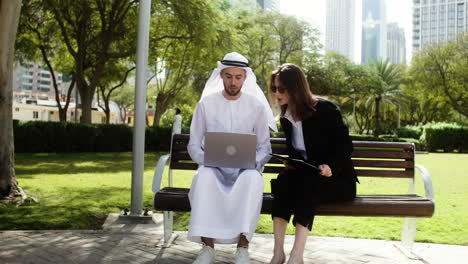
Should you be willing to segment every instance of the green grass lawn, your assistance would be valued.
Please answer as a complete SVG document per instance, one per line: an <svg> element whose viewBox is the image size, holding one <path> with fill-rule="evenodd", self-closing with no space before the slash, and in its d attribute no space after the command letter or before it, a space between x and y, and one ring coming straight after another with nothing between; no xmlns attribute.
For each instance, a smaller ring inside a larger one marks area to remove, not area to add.
<svg viewBox="0 0 468 264"><path fill-rule="evenodd" d="M131 153L76 153L72 154L16 154L16 172L20 186L30 195L38 198L39 203L19 207L0 204L0 230L47 230L70 229L100 229L107 215L130 207L130 194L132 159ZM445 243L449 244L468 245L468 206L466 202L468 198L468 154L453 154L432 153L417 155L417 163L426 166L431 174L436 196L436 209L434 217L419 220L416 240L420 242ZM311 234L321 236L334 236L399 240L403 219L383 217L341 217L319 216L315 221ZM358 194L394 194L407 192L408 181L400 179L378 179L360 178L361 183L358 187ZM145 157L144 190L144 207L152 208L151 184L155 166L160 153L147 153ZM174 185L180 187L190 187L193 171L177 171ZM258 233L272 233L271 220L270 215L262 215L257 228ZM177 230L186 230L189 217L189 213L177 213L176 226ZM265 175L265 190L269 191L269 180L276 175ZM417 194L423 194L422 181L417 181ZM288 226L288 233L293 235L294 227ZM168 181L164 178L163 185Z"/></svg>

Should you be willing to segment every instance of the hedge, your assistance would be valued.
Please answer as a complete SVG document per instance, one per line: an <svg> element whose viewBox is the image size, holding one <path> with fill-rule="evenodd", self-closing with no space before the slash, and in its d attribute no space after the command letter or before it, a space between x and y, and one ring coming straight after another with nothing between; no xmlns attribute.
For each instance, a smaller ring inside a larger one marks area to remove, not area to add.
<svg viewBox="0 0 468 264"><path fill-rule="evenodd" d="M461 152L465 153L468 152L468 127L463 125L448 123L434 123L418 126L408 126L402 127L396 130L397 137L403 138L406 137L416 139L421 147L429 151L436 152L434 151L453 152Z"/></svg>
<svg viewBox="0 0 468 264"><path fill-rule="evenodd" d="M397 128L396 133L397 136L403 138L407 138L420 139L423 132L424 128L423 126L413 126L409 125L403 127Z"/></svg>
<svg viewBox="0 0 468 264"><path fill-rule="evenodd" d="M435 123L437 124L425 125L424 130L421 140L426 144L429 151L457 152L461 152L464 153L468 152L468 127L456 124L442 123Z"/></svg>
<svg viewBox="0 0 468 264"><path fill-rule="evenodd" d="M133 137L133 128L126 125L114 124L86 124L66 122L31 121L25 122L13 121L15 150L18 153L27 152L31 153L50 152L117 152L132 151ZM351 135L352 140L357 141L409 142L416 144L416 150L455 152L468 152L468 127L456 124L439 123L422 126L409 126L401 128L397 131L397 135L381 135L377 137L369 135ZM145 151L168 151L170 146L171 127L147 127L145 131ZM284 131L270 133L272 137L284 137ZM183 127L183 133L189 133L189 128ZM421 132L420 138L416 136Z"/></svg>
<svg viewBox="0 0 468 264"><path fill-rule="evenodd" d="M13 123L14 135L15 152L20 153L62 152L117 152L132 151L133 141L133 128L126 125L114 124L86 124L67 122L60 122L38 121L19 122L15 119ZM145 131L145 147L146 151L169 151L171 128L165 127L148 127Z"/></svg>

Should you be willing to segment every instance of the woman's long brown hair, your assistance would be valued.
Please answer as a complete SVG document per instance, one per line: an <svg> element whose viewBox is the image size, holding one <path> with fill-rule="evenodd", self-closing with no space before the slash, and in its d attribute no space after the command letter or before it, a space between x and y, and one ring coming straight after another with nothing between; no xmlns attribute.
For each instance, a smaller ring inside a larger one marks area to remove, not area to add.
<svg viewBox="0 0 468 264"><path fill-rule="evenodd" d="M288 108L294 120L301 121L313 115L316 110L315 107L318 100L311 92L305 75L302 69L297 65L289 63L285 63L271 73L269 82L270 92L274 86L275 80L277 77L279 81L287 91L289 96L289 100L288 105L281 106L281 116L283 118Z"/></svg>

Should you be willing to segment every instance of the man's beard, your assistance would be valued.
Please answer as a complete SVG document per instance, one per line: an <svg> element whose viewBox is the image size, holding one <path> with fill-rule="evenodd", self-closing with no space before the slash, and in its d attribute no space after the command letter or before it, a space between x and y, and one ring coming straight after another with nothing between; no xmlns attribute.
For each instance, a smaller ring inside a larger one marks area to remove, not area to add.
<svg viewBox="0 0 468 264"><path fill-rule="evenodd" d="M224 89L226 93L230 96L236 96L240 93L241 89L235 90L236 91L231 91L228 87L224 86Z"/></svg>

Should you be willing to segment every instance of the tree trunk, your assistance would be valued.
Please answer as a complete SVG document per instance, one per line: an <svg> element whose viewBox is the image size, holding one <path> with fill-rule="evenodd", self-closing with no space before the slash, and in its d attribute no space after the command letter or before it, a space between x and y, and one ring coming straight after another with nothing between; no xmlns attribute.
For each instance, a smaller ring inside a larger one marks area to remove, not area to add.
<svg viewBox="0 0 468 264"><path fill-rule="evenodd" d="M81 83L81 84L77 82L78 88L79 88L81 103L81 115L80 122L83 123L92 123L92 107L93 93L85 82Z"/></svg>
<svg viewBox="0 0 468 264"><path fill-rule="evenodd" d="M380 114L379 109L380 107L381 97L377 97L375 100L375 123L374 136L378 136L380 133Z"/></svg>
<svg viewBox="0 0 468 264"><path fill-rule="evenodd" d="M60 108L59 111L59 118L60 122L66 122L67 120L67 112L68 108Z"/></svg>
<svg viewBox="0 0 468 264"><path fill-rule="evenodd" d="M21 1L0 0L0 199L5 200L21 200L25 198L23 193L17 182L14 167L14 147L13 134L12 111L13 71L13 64L14 48L21 6Z"/></svg>
<svg viewBox="0 0 468 264"><path fill-rule="evenodd" d="M166 110L168 106L170 101L167 96L160 93L159 93L156 100L156 108L155 108L153 124L154 127L159 126L160 122L162 116Z"/></svg>
<svg viewBox="0 0 468 264"><path fill-rule="evenodd" d="M103 111L105 112L106 120L106 124L110 124L110 109L107 108Z"/></svg>

